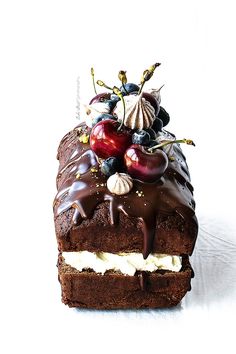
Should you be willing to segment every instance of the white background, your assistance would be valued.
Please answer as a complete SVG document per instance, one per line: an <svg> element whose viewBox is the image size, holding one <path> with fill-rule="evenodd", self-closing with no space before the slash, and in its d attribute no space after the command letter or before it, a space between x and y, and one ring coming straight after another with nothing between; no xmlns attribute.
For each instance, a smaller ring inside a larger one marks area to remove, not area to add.
<svg viewBox="0 0 236 354"><path fill-rule="evenodd" d="M107 353L146 352L179 353L185 350L233 353L235 323L231 323L236 311L236 298L235 169L236 160L234 122L236 118L235 98L236 68L235 34L236 29L234 1L182 1L123 1L107 0L93 1L7 1L0 1L0 88L1 210L1 314L1 353L67 353L86 352ZM149 86L158 87L165 83L162 93L162 103L172 117L169 127L179 138L185 137L194 139L197 148L183 147L188 159L195 191L200 228L198 243L192 261L197 275L192 283L193 289L175 310L112 312L81 311L70 309L60 303L60 289L57 279L56 259L57 253L51 204L55 193L55 178L58 166L55 158L57 146L62 136L76 125L76 80L79 74L81 79L80 92L81 100L86 103L93 95L89 67L94 66L97 77L110 84L116 84L118 70L125 69L130 80L137 82L142 71L157 61L162 63Z"/></svg>

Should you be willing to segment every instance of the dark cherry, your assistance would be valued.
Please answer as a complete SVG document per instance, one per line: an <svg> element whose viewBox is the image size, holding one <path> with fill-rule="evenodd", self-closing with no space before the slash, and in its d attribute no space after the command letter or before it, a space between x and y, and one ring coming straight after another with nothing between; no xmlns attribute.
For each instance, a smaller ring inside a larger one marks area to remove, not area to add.
<svg viewBox="0 0 236 354"><path fill-rule="evenodd" d="M146 182L154 182L158 180L164 173L168 165L168 158L165 152L159 149L158 149L151 153L145 150L144 146L134 144L129 147L126 151L124 157L125 164L128 172L132 177L140 180Z"/></svg>
<svg viewBox="0 0 236 354"><path fill-rule="evenodd" d="M92 150L96 153L98 157L106 159L111 156L116 157L121 157L122 159L124 153L128 147L132 144L132 134L130 130L123 128L118 130L120 124L116 121L110 119L101 121L94 126L91 131L90 136L90 145Z"/></svg>
<svg viewBox="0 0 236 354"><path fill-rule="evenodd" d="M155 110L155 114L158 115L160 108L159 104L155 97L151 94L146 92L142 92L142 94L143 98L144 98L148 101L149 101L152 106L153 106Z"/></svg>
<svg viewBox="0 0 236 354"><path fill-rule="evenodd" d="M100 93L98 94L94 97L93 97L89 103L90 104L99 102L103 102L107 100L110 100L111 94L107 92L103 92L105 93Z"/></svg>
<svg viewBox="0 0 236 354"><path fill-rule="evenodd" d="M169 115L166 111L162 106L160 106L160 110L158 114L158 118L162 120L163 124L163 127L167 125L168 124L170 120L170 116Z"/></svg>

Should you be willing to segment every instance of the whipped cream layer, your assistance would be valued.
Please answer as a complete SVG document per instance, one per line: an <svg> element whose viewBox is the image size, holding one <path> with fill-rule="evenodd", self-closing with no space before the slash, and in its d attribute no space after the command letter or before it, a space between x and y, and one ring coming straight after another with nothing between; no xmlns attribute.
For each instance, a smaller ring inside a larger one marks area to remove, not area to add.
<svg viewBox="0 0 236 354"><path fill-rule="evenodd" d="M79 251L77 252L63 252L62 255L64 259L66 264L71 266L75 268L80 271L87 269L91 269L98 273L104 274L108 270L120 271L122 274L127 275L133 276L136 271L146 271L153 272L160 269L173 271L176 272L180 271L182 264L182 259L180 256L161 254L151 254L144 260L142 253L121 253L115 254L104 252L99 252L95 253L86 251Z"/></svg>

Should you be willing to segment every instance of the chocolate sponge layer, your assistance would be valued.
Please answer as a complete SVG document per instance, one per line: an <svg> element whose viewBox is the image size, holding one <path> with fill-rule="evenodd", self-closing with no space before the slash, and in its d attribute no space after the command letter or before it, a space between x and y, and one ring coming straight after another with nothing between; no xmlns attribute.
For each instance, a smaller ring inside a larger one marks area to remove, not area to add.
<svg viewBox="0 0 236 354"><path fill-rule="evenodd" d="M145 289L141 290L140 281L141 273L137 272L134 276L127 276L117 272L111 271L107 272L103 275L88 270L80 272L74 268L65 264L62 256L60 256L58 265L59 269L59 280L61 284L62 292L62 302L66 304L70 307L75 307L101 309L156 308L172 307L177 305L190 288L190 284L192 272L191 267L186 257L183 261L183 266L181 272L159 271L151 273L147 272L145 279Z"/></svg>

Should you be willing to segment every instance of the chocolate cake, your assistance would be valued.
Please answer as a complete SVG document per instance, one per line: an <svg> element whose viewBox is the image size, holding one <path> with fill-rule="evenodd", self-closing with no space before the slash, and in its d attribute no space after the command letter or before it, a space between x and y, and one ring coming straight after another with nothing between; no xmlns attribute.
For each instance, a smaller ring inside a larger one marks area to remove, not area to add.
<svg viewBox="0 0 236 354"><path fill-rule="evenodd" d="M103 309L148 308L169 307L177 305L191 287L191 278L194 274L188 259L193 252L198 230L192 186L186 161L179 144L183 142L192 145L192 140L176 140L174 135L163 128L169 122L169 115L160 105L160 90L143 91L144 83L149 80L158 64L145 71L139 85L127 83L125 72L118 73L122 83L121 88L113 87L112 92L107 92L96 95L87 107L87 119L64 137L59 145L57 158L60 164L57 179L57 193L54 203L55 226L59 252L58 262L59 278L62 290L62 301L71 307L79 307ZM107 87L102 81L98 80L98 85Z"/></svg>

